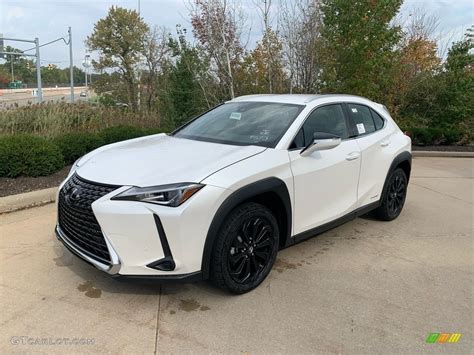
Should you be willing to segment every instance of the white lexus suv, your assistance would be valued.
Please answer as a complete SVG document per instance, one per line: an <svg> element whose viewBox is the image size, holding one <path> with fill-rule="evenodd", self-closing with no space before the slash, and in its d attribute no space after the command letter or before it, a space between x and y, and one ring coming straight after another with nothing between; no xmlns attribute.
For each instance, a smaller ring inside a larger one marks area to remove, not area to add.
<svg viewBox="0 0 474 355"><path fill-rule="evenodd" d="M236 98L205 113L170 134L157 134L104 146L84 156L77 161L58 192L58 220L56 228L56 236L70 251L99 269L114 276L192 281L210 279L217 285L234 293L245 293L259 285L269 273L279 250L369 212L386 221L396 218L404 205L411 168L411 141L396 125L383 105L359 97L344 95L254 95Z"/></svg>

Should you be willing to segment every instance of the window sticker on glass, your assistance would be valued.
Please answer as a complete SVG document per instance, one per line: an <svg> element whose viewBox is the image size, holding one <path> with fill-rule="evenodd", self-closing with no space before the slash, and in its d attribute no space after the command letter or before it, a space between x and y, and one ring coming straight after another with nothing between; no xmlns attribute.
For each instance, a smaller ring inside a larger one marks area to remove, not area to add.
<svg viewBox="0 0 474 355"><path fill-rule="evenodd" d="M358 112L357 108L351 108L351 109L353 113L357 113Z"/></svg>
<svg viewBox="0 0 474 355"><path fill-rule="evenodd" d="M359 135L360 134L364 134L366 132L365 127L363 123L360 123L356 125L358 130Z"/></svg>
<svg viewBox="0 0 474 355"><path fill-rule="evenodd" d="M241 118L241 113L237 112L232 112L229 118L232 119L236 120L240 120Z"/></svg>

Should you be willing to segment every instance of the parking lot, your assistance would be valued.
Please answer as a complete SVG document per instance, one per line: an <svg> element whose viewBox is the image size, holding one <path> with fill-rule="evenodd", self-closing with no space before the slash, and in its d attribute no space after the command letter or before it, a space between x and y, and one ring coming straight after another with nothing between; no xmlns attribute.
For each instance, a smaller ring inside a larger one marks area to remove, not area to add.
<svg viewBox="0 0 474 355"><path fill-rule="evenodd" d="M276 264L267 280L253 292L240 296L229 295L205 283L165 285L120 282L110 278L70 254L54 237L55 211L53 204L0 216L0 245L1 353L35 351L78 352L211 353L395 353L434 352L471 353L473 346L473 316L474 254L473 231L474 158L415 158L405 209L397 220L386 223L363 217L280 252ZM461 338L457 344L426 344L426 337L432 332L461 333ZM85 338L89 345L40 344L36 339Z"/></svg>

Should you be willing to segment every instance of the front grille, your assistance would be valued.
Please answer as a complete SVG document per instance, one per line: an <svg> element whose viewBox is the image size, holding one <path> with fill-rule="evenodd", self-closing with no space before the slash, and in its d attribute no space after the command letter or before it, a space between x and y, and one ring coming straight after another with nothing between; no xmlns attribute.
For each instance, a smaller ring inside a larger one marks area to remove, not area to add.
<svg viewBox="0 0 474 355"><path fill-rule="evenodd" d="M64 185L59 193L58 204L58 220L59 226L69 240L89 256L103 263L110 265L110 255L103 235L99 224L92 210L91 204L95 201L118 188L120 186L106 185L88 181L83 179L75 173Z"/></svg>

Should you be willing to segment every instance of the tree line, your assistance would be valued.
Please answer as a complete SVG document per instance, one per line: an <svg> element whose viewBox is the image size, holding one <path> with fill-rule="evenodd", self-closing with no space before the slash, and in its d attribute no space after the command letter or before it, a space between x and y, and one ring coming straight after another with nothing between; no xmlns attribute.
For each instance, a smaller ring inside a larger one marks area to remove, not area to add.
<svg viewBox="0 0 474 355"><path fill-rule="evenodd" d="M156 112L172 126L177 126L191 117L224 101L240 95L266 93L345 93L363 96L386 105L398 122L404 126L451 128L473 132L474 103L473 27L467 29L464 38L452 44L445 55L440 55L439 44L434 37L438 24L437 19L418 9L404 19L400 15L401 0L308 0L290 1L254 0L254 9L261 20L261 37L251 49L248 45L249 27L247 16L238 0L193 0L190 4L189 13L191 26L189 30L178 24L174 31L158 27L151 28L136 11L114 6L110 8L106 17L98 21L86 42L90 50L96 52L98 60L93 62L94 68L106 71L93 85L97 93L111 96L116 100L129 103L130 109Z"/></svg>

